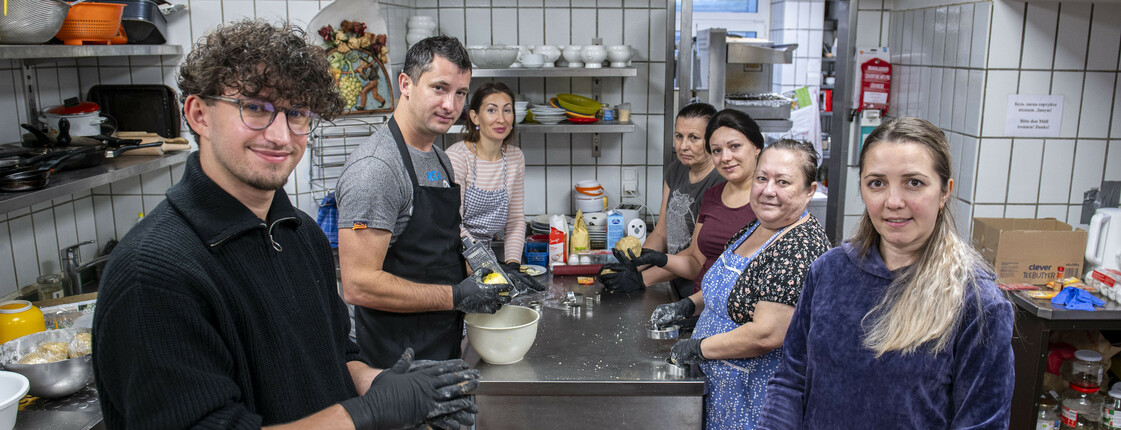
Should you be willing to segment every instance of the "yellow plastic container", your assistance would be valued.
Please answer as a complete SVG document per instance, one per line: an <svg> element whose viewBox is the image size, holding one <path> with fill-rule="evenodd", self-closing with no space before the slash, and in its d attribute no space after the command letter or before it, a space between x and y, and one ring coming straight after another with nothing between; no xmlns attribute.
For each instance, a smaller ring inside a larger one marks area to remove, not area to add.
<svg viewBox="0 0 1121 430"><path fill-rule="evenodd" d="M31 304L31 302L23 300L14 300L0 303L0 344L23 336L44 331L46 330L43 314L40 309Z"/></svg>

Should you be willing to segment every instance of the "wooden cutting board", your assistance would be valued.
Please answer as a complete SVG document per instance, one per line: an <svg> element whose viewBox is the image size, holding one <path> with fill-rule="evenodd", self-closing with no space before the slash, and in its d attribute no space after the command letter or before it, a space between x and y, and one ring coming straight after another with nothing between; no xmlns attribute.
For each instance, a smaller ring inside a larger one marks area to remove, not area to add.
<svg viewBox="0 0 1121 430"><path fill-rule="evenodd" d="M128 151L121 154L122 156L155 155L162 155L166 152L185 150L190 150L191 146L185 138L179 137L171 139L164 138L155 133L146 132L124 131L117 132L117 137L123 139L140 139L142 144L158 142L164 142L164 145L159 147L141 148Z"/></svg>

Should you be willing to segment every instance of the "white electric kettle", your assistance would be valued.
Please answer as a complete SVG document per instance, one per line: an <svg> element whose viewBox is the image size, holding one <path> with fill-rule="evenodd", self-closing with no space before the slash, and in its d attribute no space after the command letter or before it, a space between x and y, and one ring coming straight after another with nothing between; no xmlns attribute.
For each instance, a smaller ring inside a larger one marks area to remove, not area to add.
<svg viewBox="0 0 1121 430"><path fill-rule="evenodd" d="M1121 208L1101 208L1096 211L1090 222L1087 242L1086 259L1092 266L1098 266L1110 269L1121 270Z"/></svg>

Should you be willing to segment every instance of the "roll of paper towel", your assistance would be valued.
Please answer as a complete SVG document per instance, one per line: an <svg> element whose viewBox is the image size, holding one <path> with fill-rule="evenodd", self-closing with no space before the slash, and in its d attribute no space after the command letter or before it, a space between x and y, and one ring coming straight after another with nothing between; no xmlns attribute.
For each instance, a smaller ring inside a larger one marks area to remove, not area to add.
<svg viewBox="0 0 1121 430"><path fill-rule="evenodd" d="M639 219L632 219L627 225L626 231L626 235L633 236L639 239L641 243L645 243L646 233L646 226L643 220Z"/></svg>

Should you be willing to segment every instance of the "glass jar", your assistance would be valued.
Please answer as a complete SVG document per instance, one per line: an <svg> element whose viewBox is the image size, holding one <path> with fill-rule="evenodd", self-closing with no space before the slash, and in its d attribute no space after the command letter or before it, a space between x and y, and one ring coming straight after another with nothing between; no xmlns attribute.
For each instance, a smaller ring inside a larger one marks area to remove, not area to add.
<svg viewBox="0 0 1121 430"><path fill-rule="evenodd" d="M604 103L601 107L602 117L601 119L604 121L614 121L615 119L614 111L609 104Z"/></svg>
<svg viewBox="0 0 1121 430"><path fill-rule="evenodd" d="M1096 351L1090 350L1077 350L1074 355L1074 358L1063 363L1060 369L1060 373L1067 382L1086 388L1092 388L1096 389L1101 386L1103 373L1102 364L1102 355Z"/></svg>
<svg viewBox="0 0 1121 430"><path fill-rule="evenodd" d="M1100 429L1102 419L1103 403L1104 399L1098 392L1098 387L1084 387L1071 383L1069 389L1064 392L1062 397L1061 430L1096 430Z"/></svg>
<svg viewBox="0 0 1121 430"><path fill-rule="evenodd" d="M55 299L63 297L62 279L61 275L55 274L39 276L36 282L36 289L38 292L38 296L40 301L44 300Z"/></svg>
<svg viewBox="0 0 1121 430"><path fill-rule="evenodd" d="M42 312L28 301L24 300L14 300L0 303L0 344L29 334L45 331L46 327Z"/></svg>
<svg viewBox="0 0 1121 430"><path fill-rule="evenodd" d="M1060 416L1058 403L1048 395L1042 395L1040 400L1039 411L1036 422L1036 430L1057 430L1060 426Z"/></svg>
<svg viewBox="0 0 1121 430"><path fill-rule="evenodd" d="M1102 428L1109 430L1121 430L1121 381L1115 384L1104 400L1102 418Z"/></svg>

